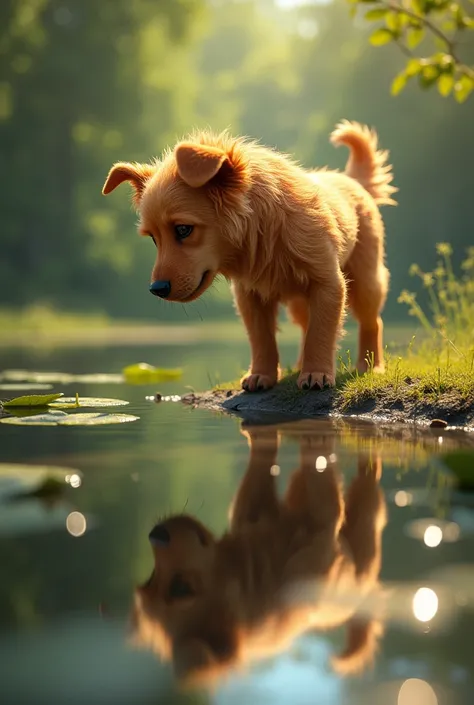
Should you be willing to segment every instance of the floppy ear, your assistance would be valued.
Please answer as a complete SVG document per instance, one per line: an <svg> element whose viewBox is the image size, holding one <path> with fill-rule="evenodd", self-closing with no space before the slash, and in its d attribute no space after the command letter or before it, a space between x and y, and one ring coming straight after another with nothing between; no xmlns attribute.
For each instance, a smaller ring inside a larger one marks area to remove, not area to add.
<svg viewBox="0 0 474 705"><path fill-rule="evenodd" d="M184 142L177 145L175 149L175 156L179 174L184 181L190 186L196 188L202 186L210 181L220 170L222 166L228 159L226 153L222 150L218 148L210 146L196 144L189 142Z"/></svg>
<svg viewBox="0 0 474 705"><path fill-rule="evenodd" d="M103 195L109 194L118 186L125 181L129 181L134 189L134 201L139 201L147 181L155 173L156 168L148 164L141 164L135 163L119 162L114 165L109 172L102 190Z"/></svg>

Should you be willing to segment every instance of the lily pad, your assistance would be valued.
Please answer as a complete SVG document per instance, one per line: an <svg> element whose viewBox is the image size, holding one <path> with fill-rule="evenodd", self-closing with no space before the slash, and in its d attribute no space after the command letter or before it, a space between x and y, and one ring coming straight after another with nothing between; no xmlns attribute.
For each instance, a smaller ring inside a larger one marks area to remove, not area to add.
<svg viewBox="0 0 474 705"><path fill-rule="evenodd" d="M25 382L23 383L0 383L0 390L10 391L43 390L51 389L53 384L43 384L31 382Z"/></svg>
<svg viewBox="0 0 474 705"><path fill-rule="evenodd" d="M109 407L124 406L129 404L129 402L124 400L112 398L102 398L84 397L78 396L77 401L75 397L65 397L47 405L51 408L58 409L73 409L81 407L90 408L98 408Z"/></svg>
<svg viewBox="0 0 474 705"><path fill-rule="evenodd" d="M62 392L61 393L48 394L42 395L37 394L31 395L27 395L14 398L2 403L5 408L14 407L44 407L63 396Z"/></svg>
<svg viewBox="0 0 474 705"><path fill-rule="evenodd" d="M131 384L142 384L159 382L175 380L181 378L182 374L182 369L178 368L158 368L142 362L125 367L122 371L125 378L125 381Z"/></svg>
<svg viewBox="0 0 474 705"><path fill-rule="evenodd" d="M38 414L33 416L19 417L8 417L0 419L0 423L5 423L13 425L22 425L51 426L64 425L87 426L113 424L131 422L139 419L139 417L125 414L91 413L85 413L81 412L74 414L68 414L62 411L56 409L43 414Z"/></svg>

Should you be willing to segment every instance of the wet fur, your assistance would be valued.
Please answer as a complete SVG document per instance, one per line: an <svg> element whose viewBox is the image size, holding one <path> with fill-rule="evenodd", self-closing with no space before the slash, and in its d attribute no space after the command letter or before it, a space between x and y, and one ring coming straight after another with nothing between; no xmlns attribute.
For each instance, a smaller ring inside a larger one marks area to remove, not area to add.
<svg viewBox="0 0 474 705"><path fill-rule="evenodd" d="M118 163L109 172L103 191L108 194L124 181L132 183L135 201L140 215L140 233L152 236L158 249L151 279L171 281L170 300L185 302L194 300L208 288L218 273L231 280L236 306L246 327L253 352L249 373L242 379L242 387L250 392L269 388L276 383L279 373L279 356L276 341L277 313L280 304L286 305L292 320L302 328L303 340L298 365L300 372L297 384L305 390L335 383L335 351L348 304L359 324L358 370L365 371L368 365L383 370L383 328L380 316L387 294L389 274L384 262L384 227L378 206L393 203L392 169L387 163L388 153L378 149L376 133L363 126L346 121L339 124L330 138L335 145L345 144L351 150L345 173L327 170L307 171L283 154L241 138L233 138L229 134L195 133L150 165ZM173 234L173 224L192 224L195 230L188 239L178 243Z"/></svg>
<svg viewBox="0 0 474 705"><path fill-rule="evenodd" d="M339 673L358 672L372 660L382 631L378 610L380 591L378 582L381 560L381 538L386 519L385 503L378 482L382 471L380 457L359 456L358 471L344 498L336 461L331 463L323 473L314 471L317 456L330 457L334 450L334 437L300 437L300 463L290 478L284 497L280 500L276 491L276 480L269 470L277 461L278 440L277 428L250 428L246 433L250 447L248 466L232 505L229 531L217 539L200 522L189 516L175 515L165 522L171 537L170 545L154 547L154 572L149 582L136 590L132 619L133 642L152 649L163 659L172 660L178 676L188 682L209 681L229 669L278 652L289 646L296 637L309 629L324 630L345 624L347 629L346 648L332 662ZM176 573L184 577L193 588L193 595L188 599L169 600L169 585Z"/></svg>

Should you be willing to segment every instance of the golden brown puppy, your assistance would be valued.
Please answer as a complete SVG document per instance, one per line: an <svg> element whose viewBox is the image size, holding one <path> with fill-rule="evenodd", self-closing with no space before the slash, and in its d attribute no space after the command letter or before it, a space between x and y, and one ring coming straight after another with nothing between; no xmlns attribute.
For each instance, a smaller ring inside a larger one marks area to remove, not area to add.
<svg viewBox="0 0 474 705"><path fill-rule="evenodd" d="M278 381L279 357L276 341L278 304L286 305L293 320L303 329L303 341L298 364L300 389L318 388L335 383L335 352L347 302L359 324L358 370L364 371L369 363L375 370L383 370L382 323L380 316L386 297L389 275L384 263L384 228L378 205L394 203L391 168L387 163L388 152L377 150L377 135L366 127L345 121L336 128L331 137L334 144L346 144L352 151L344 174L329 170L307 171L280 153L226 133L218 135L206 132L194 134L152 164L117 163L111 168L102 191L105 195L127 180L134 188L134 201L140 213L140 233L153 238L158 252L152 275L151 292L171 301L188 302L200 296L220 273L232 281L236 304L247 329L253 355L249 372L241 381L246 391L269 389Z"/></svg>
<svg viewBox="0 0 474 705"><path fill-rule="evenodd" d="M300 436L300 465L292 474L284 497L280 500L276 491L275 467L278 445L277 427L249 429L250 457L246 472L235 498L228 532L218 540L199 522L190 516L176 515L154 527L150 535L154 557L154 570L148 582L136 590L132 619L133 641L152 649L164 660L172 660L178 676L188 681L211 680L224 670L283 650L299 635L310 629L326 629L347 624L348 635L344 652L333 661L336 671L347 673L361 670L373 657L381 630L376 605L380 603L378 579L381 561L381 537L385 521L385 503L378 483L382 464L378 457L372 464L368 456L360 456L357 474L344 501L331 437Z"/></svg>

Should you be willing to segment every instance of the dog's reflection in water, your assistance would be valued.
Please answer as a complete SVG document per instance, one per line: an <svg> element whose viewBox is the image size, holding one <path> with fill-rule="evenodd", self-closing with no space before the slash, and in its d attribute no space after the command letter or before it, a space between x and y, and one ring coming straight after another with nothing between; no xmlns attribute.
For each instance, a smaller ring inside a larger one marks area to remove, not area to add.
<svg viewBox="0 0 474 705"><path fill-rule="evenodd" d="M378 481L381 474L381 460L359 455L357 473L344 496L334 451L334 436L299 435L300 453L299 466L291 475L283 498L277 496L275 472L279 440L278 427L251 427L242 432L249 438L250 454L247 470L234 499L228 532L218 539L202 524L191 516L175 515L153 528L150 535L154 558L154 570L148 582L136 589L132 620L133 640L138 644L151 648L164 660L171 660L178 678L186 682L208 681L229 669L284 650L298 636L309 630L326 630L345 624L347 632L345 649L332 660L336 672L347 673L359 671L372 660L382 628L373 606L380 602L379 574L381 559L381 536L385 523L385 504Z"/></svg>

